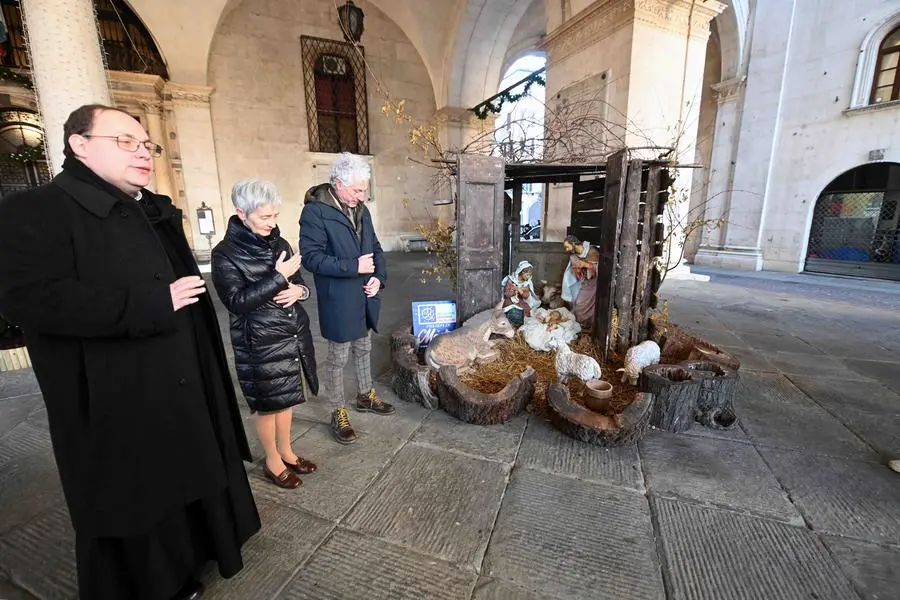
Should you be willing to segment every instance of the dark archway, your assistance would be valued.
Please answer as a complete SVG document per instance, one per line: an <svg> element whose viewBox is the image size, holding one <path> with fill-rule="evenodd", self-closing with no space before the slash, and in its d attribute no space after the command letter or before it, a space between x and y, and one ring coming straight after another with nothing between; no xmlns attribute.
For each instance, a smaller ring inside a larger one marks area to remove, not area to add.
<svg viewBox="0 0 900 600"><path fill-rule="evenodd" d="M805 271L812 272L867 277L900 281L900 163L873 163L851 169L833 180L819 196L814 212L807 253Z"/></svg>
<svg viewBox="0 0 900 600"><path fill-rule="evenodd" d="M108 68L113 71L119 71L157 75L168 81L168 72L164 61L149 32L140 19L124 0L93 0L97 12L98 26ZM7 39L0 44L0 66L8 68L30 70L30 64L19 0L0 0L7 31Z"/></svg>

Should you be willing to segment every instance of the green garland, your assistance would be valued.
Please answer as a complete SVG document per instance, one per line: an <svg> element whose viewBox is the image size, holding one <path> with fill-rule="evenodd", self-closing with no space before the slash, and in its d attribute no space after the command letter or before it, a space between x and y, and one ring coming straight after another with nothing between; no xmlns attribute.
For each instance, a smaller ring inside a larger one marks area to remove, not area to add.
<svg viewBox="0 0 900 600"><path fill-rule="evenodd" d="M21 85L27 89L32 90L34 89L34 85L32 79L29 75L18 72L7 67L0 66L0 81L5 81Z"/></svg>
<svg viewBox="0 0 900 600"><path fill-rule="evenodd" d="M537 84L543 87L547 84L543 74L543 70L535 73L524 82L525 86L521 93L513 94L510 88L501 92L490 99L470 109L478 119L483 120L487 118L488 114L499 114L506 103L516 103L528 94L533 84Z"/></svg>
<svg viewBox="0 0 900 600"><path fill-rule="evenodd" d="M0 154L0 161L8 162L30 163L45 160L44 150L42 146L37 146L13 153Z"/></svg>

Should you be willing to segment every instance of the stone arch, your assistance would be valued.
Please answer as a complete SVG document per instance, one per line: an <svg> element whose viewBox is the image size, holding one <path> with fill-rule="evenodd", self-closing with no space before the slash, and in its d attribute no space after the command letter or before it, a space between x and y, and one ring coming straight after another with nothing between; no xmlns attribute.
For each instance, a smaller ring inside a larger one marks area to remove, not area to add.
<svg viewBox="0 0 900 600"><path fill-rule="evenodd" d="M816 188L822 190L812 204L803 254L804 266L807 271L846 275L855 275L900 280L900 236L898 232L900 217L900 162L878 161L854 166L829 180L823 186Z"/></svg>
<svg viewBox="0 0 900 600"><path fill-rule="evenodd" d="M749 42L747 34L751 15L750 0L727 0L729 7L715 19L718 36L718 42L721 55L722 69L721 80L725 81L742 76L746 69L746 57L749 52Z"/></svg>
<svg viewBox="0 0 900 600"><path fill-rule="evenodd" d="M861 44L851 99L850 108L858 108L870 105L870 101L879 49L885 37L900 25L900 12L896 12L883 20L868 33Z"/></svg>
<svg viewBox="0 0 900 600"><path fill-rule="evenodd" d="M445 65L446 79L444 102L445 106L462 107L472 107L497 91L507 53L516 30L523 17L532 4L518 0L468 0L464 5L455 36L450 47ZM544 0L533 0L542 4Z"/></svg>

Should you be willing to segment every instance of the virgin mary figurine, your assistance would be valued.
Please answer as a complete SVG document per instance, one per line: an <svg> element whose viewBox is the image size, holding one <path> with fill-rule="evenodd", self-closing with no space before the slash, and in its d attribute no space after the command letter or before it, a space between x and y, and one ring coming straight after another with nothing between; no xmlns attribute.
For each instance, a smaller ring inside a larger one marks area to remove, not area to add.
<svg viewBox="0 0 900 600"><path fill-rule="evenodd" d="M534 289L532 280L533 266L529 261L521 261L514 272L503 279L501 283L504 298L502 307L508 319L514 326L519 327L524 323L524 317L531 317L531 311L541 306L541 302Z"/></svg>

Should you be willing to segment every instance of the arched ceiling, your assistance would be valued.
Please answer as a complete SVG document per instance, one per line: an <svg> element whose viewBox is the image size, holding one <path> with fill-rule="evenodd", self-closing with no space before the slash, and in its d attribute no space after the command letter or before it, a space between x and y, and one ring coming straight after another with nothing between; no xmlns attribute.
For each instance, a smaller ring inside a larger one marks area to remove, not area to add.
<svg viewBox="0 0 900 600"><path fill-rule="evenodd" d="M369 2L380 10L401 28L419 53L431 79L437 106L471 107L496 92L504 69L516 56L530 50L543 33L538 25L542 19L546 25L549 10L557 4L543 0L449 0L424 3L419 0L356 0L363 10ZM221 20L244 0L208 0L187 2L183 0L130 0L131 6L143 20L168 64L169 74L174 82L190 84L206 84L211 43ZM752 0L727 0L731 8L719 17L718 28L722 43L723 80L743 73L745 49ZM300 0L280 0L284 2L295 1L300 11Z"/></svg>

